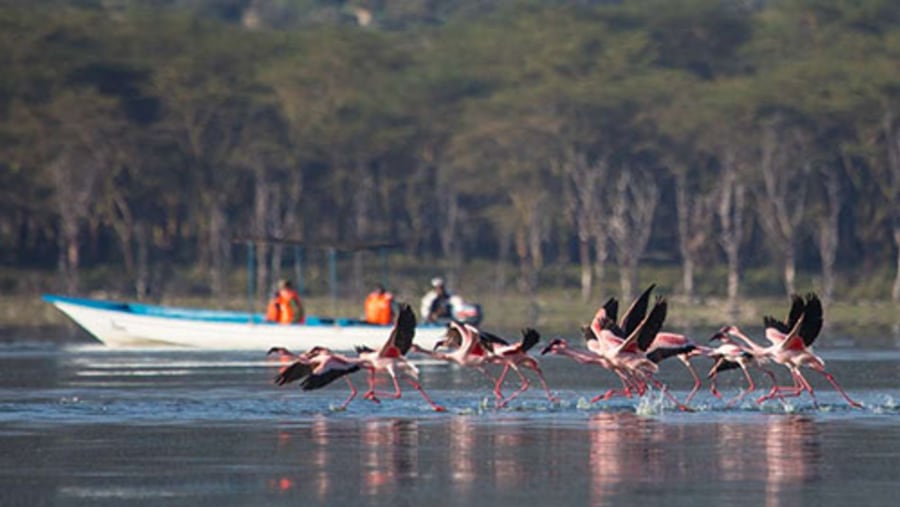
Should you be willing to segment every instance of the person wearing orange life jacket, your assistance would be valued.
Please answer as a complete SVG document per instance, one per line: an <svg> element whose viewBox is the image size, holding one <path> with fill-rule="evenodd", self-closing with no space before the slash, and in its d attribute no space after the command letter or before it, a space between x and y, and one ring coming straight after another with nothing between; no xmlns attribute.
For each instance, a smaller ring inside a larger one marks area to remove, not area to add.
<svg viewBox="0 0 900 507"><path fill-rule="evenodd" d="M280 306L281 306L279 292L275 291L269 301L267 307L265 317L266 322L279 322L281 313Z"/></svg>
<svg viewBox="0 0 900 507"><path fill-rule="evenodd" d="M301 299L296 291L294 290L290 281L285 279L279 282L278 299L277 303L278 307L278 323L285 324L303 323L305 320L305 314Z"/></svg>
<svg viewBox="0 0 900 507"><path fill-rule="evenodd" d="M367 297L364 304L365 316L365 321L370 324L387 325L393 323L393 295L385 289L380 283Z"/></svg>

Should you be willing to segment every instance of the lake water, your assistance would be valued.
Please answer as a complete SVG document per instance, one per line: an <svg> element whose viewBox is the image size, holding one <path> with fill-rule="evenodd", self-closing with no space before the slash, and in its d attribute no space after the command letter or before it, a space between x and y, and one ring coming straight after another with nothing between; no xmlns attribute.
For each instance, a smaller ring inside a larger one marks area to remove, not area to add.
<svg viewBox="0 0 900 507"><path fill-rule="evenodd" d="M900 488L900 349L820 349L834 375L865 408L851 410L819 375L808 373L821 403L817 410L805 395L786 405L776 402L727 408L704 389L694 402L695 413L677 412L655 396L639 400L617 400L591 405L584 401L616 384L613 375L557 357L542 360L547 380L563 401L547 403L537 383L507 409L494 410L486 380L474 372L431 363L421 365L424 386L449 412L435 414L412 389L399 400L385 400L379 405L358 399L344 411L331 410L348 394L342 381L314 393L272 385L277 366L257 352L117 351L91 346L26 345L0 345L0 505L179 505L202 506L249 505L504 505L527 506L562 505L897 505ZM664 363L662 377L680 399L691 383L681 364ZM730 396L742 386L738 375L724 375L720 387ZM698 370L708 370L709 362L699 360Z"/></svg>

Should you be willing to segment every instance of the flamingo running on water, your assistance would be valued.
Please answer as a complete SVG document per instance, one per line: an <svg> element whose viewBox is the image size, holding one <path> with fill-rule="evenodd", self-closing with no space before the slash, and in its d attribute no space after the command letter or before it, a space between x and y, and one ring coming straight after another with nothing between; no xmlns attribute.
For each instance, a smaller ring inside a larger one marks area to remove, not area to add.
<svg viewBox="0 0 900 507"><path fill-rule="evenodd" d="M570 348L567 341L561 338L554 338L547 346L542 349L541 355L552 354L568 357L582 364L592 364L600 366L619 375L627 392L627 397L631 397L630 391L631 387L628 384L628 376L624 373L621 374L609 360L602 356L589 350L578 350ZM591 403L595 403L601 400L606 400L619 392L611 389L603 394L599 394L591 399Z"/></svg>
<svg viewBox="0 0 900 507"><path fill-rule="evenodd" d="M772 343L769 347L764 347L756 343L734 325L724 329L727 333L743 341L750 353L757 357L767 358L788 368L794 381L794 386L786 387L776 386L770 393L759 398L757 404L788 392L787 396L797 396L804 391L808 392L816 406L818 405L813 388L801 372L802 367L808 367L822 374L842 396L848 404L856 408L862 408L861 404L852 399L837 382L831 373L826 370L824 361L812 352L812 345L820 333L824 322L822 305L816 294L810 292L804 300L797 296L792 297L792 305L786 322L780 322L770 316L763 319L766 326L766 336Z"/></svg>
<svg viewBox="0 0 900 507"><path fill-rule="evenodd" d="M691 358L708 355L712 349L695 343L685 335L668 332L657 332L646 352L647 358L654 363L658 364L669 357L678 357L690 373L694 381L693 388L686 397L683 403L688 404L701 386L701 381L691 364ZM655 288L655 284L651 284L632 304L623 316L620 326L624 335L631 334L644 318L648 307L650 294ZM614 321L616 317L614 311L609 317Z"/></svg>
<svg viewBox="0 0 900 507"><path fill-rule="evenodd" d="M451 362L463 367L473 368L480 372L488 378L494 386L494 394L498 404L504 399L494 378L486 371L485 366L492 363L495 358L485 342L490 339L482 337L478 329L468 324L450 321L446 336L442 339L435 343L433 351L425 349L414 343L411 348L416 352L424 354L435 359ZM449 352L439 351L444 347L450 348Z"/></svg>
<svg viewBox="0 0 900 507"><path fill-rule="evenodd" d="M765 373L773 381L773 387L769 394L776 392L777 382L773 373L762 365L769 361L763 357L757 357L745 347L735 341L727 334L727 327L716 333L710 338L710 342L718 341L722 343L708 355L715 361L713 365L706 376L711 380L710 391L716 398L721 398L721 394L716 387L716 381L719 373L730 369L739 368L743 371L749 386L726 404L730 406L738 402L756 389L755 384L748 368L752 366Z"/></svg>
<svg viewBox="0 0 900 507"><path fill-rule="evenodd" d="M418 369L405 358L412 345L415 332L416 318L409 304L402 304L395 325L388 339L378 351L362 346L356 348L358 357L365 362L369 371L369 390L364 394L364 398L378 403L381 396L399 399L402 395L398 380L399 373L409 384L414 387L433 409L440 412L445 411L444 407L437 405L428 395L418 381ZM386 372L391 378L395 389L393 393L378 393L375 389L375 375L379 372Z"/></svg>
<svg viewBox="0 0 900 507"><path fill-rule="evenodd" d="M508 397L498 401L498 407L503 407L530 387L530 383L525 375L520 371L519 367L524 367L530 369L536 373L549 401L554 402L560 401L551 393L536 359L529 355L528 351L540 341L540 335L535 329L527 328L522 330L523 339L519 342L511 344L502 338L484 331L480 331L480 335L486 339L482 344L491 351L490 362L502 364L504 368L495 383L495 392L499 392L502 384L510 369L516 372L521 380L521 387Z"/></svg>
<svg viewBox="0 0 900 507"><path fill-rule="evenodd" d="M298 381L302 390L306 391L322 388L339 378L344 377L351 391L349 396L339 408L343 409L356 397L357 391L348 375L357 371L364 365L364 361L336 354L324 347L316 346L302 354L295 355L283 347L272 347L266 355L278 354L282 359L293 359L292 363L282 369L273 381L279 386Z"/></svg>

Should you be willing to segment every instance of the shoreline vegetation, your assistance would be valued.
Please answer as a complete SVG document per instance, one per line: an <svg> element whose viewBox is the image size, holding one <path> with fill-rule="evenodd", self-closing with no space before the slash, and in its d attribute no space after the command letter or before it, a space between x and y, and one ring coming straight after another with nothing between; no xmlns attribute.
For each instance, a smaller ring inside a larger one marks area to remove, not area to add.
<svg viewBox="0 0 900 507"><path fill-rule="evenodd" d="M535 325L546 334L577 335L579 327L587 323L602 301L611 296L621 297L613 277L587 301L582 301L577 283L566 283L562 273L543 282L532 298L516 289L512 283L500 289L491 286L494 273L476 269L452 289L469 301L481 304L485 315L484 327L513 335L526 325ZM738 324L756 333L760 328L762 315L770 314L780 318L787 308L787 296L765 293L766 287L745 283L753 292L740 298L738 315L730 316L726 294L707 293L696 296L690 301L678 293L676 268L642 270L641 284L658 283L659 291L671 301L666 329L695 335L695 339L703 340L706 332L727 324ZM7 289L0 297L0 341L15 339L62 341L87 339L87 335L51 305L39 299L42 293L58 293L58 276L53 271L6 271L0 278L7 280ZM900 322L900 304L883 299L865 296L871 291L858 287L846 293L860 296L833 301L826 309L826 330L851 336L879 336L885 333L896 335ZM160 296L143 298L144 302L175 306L215 308L244 311L252 306L247 295L246 276L241 270L234 270L227 291L219 298L197 288L192 280L197 274L185 273ZM312 269L303 301L308 315L361 317L365 295L377 281L377 273L371 273L360 284L346 278L339 283L339 297L332 298L319 273ZM392 274L388 287L399 301L411 303L415 309L425 289L419 281L428 278L401 273ZM126 291L111 290L103 281L109 273L85 271L86 288L78 296L136 302L136 297ZM802 292L816 291L815 280L811 279L798 284ZM263 311L265 298L256 300L254 311ZM748 280L765 278L751 272L746 275ZM700 284L711 292L715 287L712 283ZM11 277L17 277L18 284L10 284Z"/></svg>
<svg viewBox="0 0 900 507"><path fill-rule="evenodd" d="M0 3L0 267L0 291L5 294L144 295L151 301L210 296L217 305L247 292L237 271L253 262L264 288L298 264L310 265L309 297L329 296L329 266L337 265L338 299L360 300L379 278L383 261L402 277L391 289L414 302L437 274L471 300L486 304L489 325L578 321L606 294L626 300L648 282L658 282L663 294L696 297L698 319L720 322L717 302L726 296L741 321L782 309L780 294L815 290L825 302L900 301L900 2L895 0L739 1L410 0L393 2L200 0L32 0ZM58 270L52 283L31 284L1 270ZM671 312L673 324L694 311L681 304ZM894 308L870 311L872 319L893 318Z"/></svg>

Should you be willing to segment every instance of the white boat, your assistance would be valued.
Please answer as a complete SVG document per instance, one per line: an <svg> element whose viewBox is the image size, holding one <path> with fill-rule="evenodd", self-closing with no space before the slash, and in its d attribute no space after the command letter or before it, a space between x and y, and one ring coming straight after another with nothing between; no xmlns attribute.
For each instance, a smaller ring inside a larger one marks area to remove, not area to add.
<svg viewBox="0 0 900 507"><path fill-rule="evenodd" d="M266 350L274 346L281 346L299 352L318 345L341 351L349 351L360 345L376 348L382 346L390 334L391 326L373 325L351 319L334 319L309 316L304 324L286 325L266 322L262 314L254 313L171 307L129 302L122 302L51 295L43 295L44 301L51 303L99 341L110 347L182 347L230 350L245 349ZM445 334L446 326L422 325L416 328L415 343L429 349Z"/></svg>

